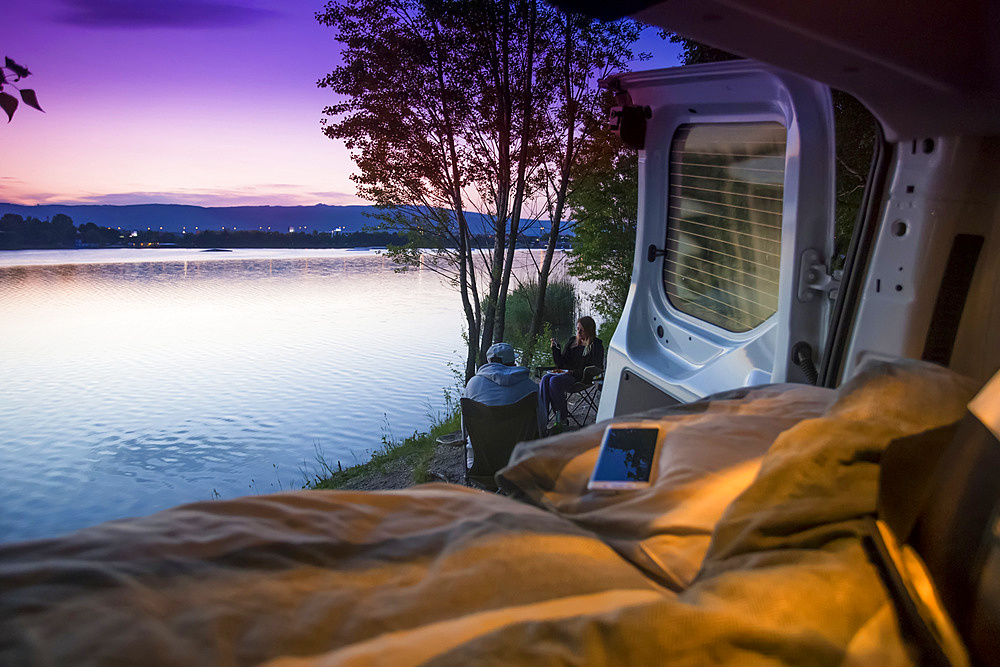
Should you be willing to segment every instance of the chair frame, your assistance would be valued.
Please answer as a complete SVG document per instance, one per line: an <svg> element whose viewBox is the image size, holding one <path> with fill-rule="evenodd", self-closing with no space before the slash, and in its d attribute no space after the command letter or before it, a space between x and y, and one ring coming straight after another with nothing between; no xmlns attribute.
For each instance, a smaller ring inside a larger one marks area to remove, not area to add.
<svg viewBox="0 0 1000 667"><path fill-rule="evenodd" d="M531 392L514 403L501 405L486 405L468 398L462 398L460 402L464 423L474 455L473 466L466 471L465 483L490 491L499 491L495 481L495 474L507 464L516 445L521 442L540 438L538 418L538 392Z"/></svg>
<svg viewBox="0 0 1000 667"><path fill-rule="evenodd" d="M573 410L567 410L567 419L575 423L577 427L581 428L586 425L591 415L596 415L599 397L603 387L604 369L594 366L584 367L584 380L576 382L572 387L567 390L567 397L574 394L578 395L585 404L586 409L582 418L578 418Z"/></svg>
<svg viewBox="0 0 1000 667"><path fill-rule="evenodd" d="M585 401L586 410L582 418L577 418L572 410L568 410L567 420L572 422L579 428L585 426L592 413L596 415L598 408L598 402L600 394L603 389L604 369L597 366L588 366L583 369L583 381L578 381L566 391L567 397L574 394L580 395L580 400ZM540 379L547 371L555 370L556 366L536 366L532 368L535 377Z"/></svg>

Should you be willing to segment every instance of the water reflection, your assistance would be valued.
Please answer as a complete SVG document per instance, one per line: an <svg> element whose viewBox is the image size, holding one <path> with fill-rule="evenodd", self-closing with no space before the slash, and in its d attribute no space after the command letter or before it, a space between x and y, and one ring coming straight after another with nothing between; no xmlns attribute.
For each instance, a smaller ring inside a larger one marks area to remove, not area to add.
<svg viewBox="0 0 1000 667"><path fill-rule="evenodd" d="M461 316L456 294L429 270L395 274L384 258L369 253L280 251L271 256L233 256L222 259L189 251L166 252L163 261L96 261L114 256L101 251L49 252L31 267L8 255L0 259L0 457L0 537L5 540L48 536L111 518L147 513L183 502L301 487L301 467L311 467L317 445L329 460L349 464L364 460L377 445L386 414L397 436L426 426L427 414L443 407L442 388L455 382L447 363L461 357Z"/></svg>

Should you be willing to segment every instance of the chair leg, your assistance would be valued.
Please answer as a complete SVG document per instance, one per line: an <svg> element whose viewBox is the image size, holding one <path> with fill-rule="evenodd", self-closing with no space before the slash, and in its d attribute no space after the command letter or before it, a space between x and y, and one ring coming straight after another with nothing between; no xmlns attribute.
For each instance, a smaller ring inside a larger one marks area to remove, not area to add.
<svg viewBox="0 0 1000 667"><path fill-rule="evenodd" d="M581 419L571 409L568 413L568 419L572 420L579 428L584 427L588 422L592 413L596 413L597 410L596 399L602 386L595 383L578 393L579 398L577 405L581 402L585 403L586 408Z"/></svg>

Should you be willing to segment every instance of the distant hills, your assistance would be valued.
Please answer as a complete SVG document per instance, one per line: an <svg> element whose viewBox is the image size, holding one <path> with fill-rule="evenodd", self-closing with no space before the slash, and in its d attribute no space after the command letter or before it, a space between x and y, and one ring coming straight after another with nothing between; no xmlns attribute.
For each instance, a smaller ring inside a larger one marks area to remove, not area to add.
<svg viewBox="0 0 1000 667"><path fill-rule="evenodd" d="M311 232L315 230L329 232L338 229L345 232L355 232L374 222L363 214L376 210L370 206L264 206L208 207L170 204L108 205L40 205L30 206L0 203L0 216L9 213L46 220L57 214L66 214L77 226L90 222L102 227L142 230L151 229L178 233L184 231L234 229L243 230L300 231Z"/></svg>
<svg viewBox="0 0 1000 667"><path fill-rule="evenodd" d="M319 204L312 206L263 206L207 207L171 204L105 205L67 205L49 204L32 206L0 203L0 217L8 213L45 220L64 213L78 226L91 222L99 226L132 230L160 230L174 233L224 229L277 231L281 232L298 231L310 233L314 230L325 232L339 230L343 232L356 232L376 222L364 214L376 211L372 206L340 206ZM475 233L483 233L487 228L479 214L469 214L470 225ZM533 236L538 234L538 224L528 227L527 233Z"/></svg>

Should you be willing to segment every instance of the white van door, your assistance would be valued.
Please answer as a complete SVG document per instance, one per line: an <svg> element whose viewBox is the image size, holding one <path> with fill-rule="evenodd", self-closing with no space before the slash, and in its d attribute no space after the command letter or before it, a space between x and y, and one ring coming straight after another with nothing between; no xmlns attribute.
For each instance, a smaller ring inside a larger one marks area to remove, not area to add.
<svg viewBox="0 0 1000 667"><path fill-rule="evenodd" d="M833 283L828 267L833 245L835 154L830 90L818 83L750 61L735 61L618 75L604 82L626 104L612 118L624 140L642 144L639 160L639 204L637 238L631 289L618 329L609 345L599 419L640 411L665 404L691 401L724 390L771 382L813 382L827 330Z"/></svg>

